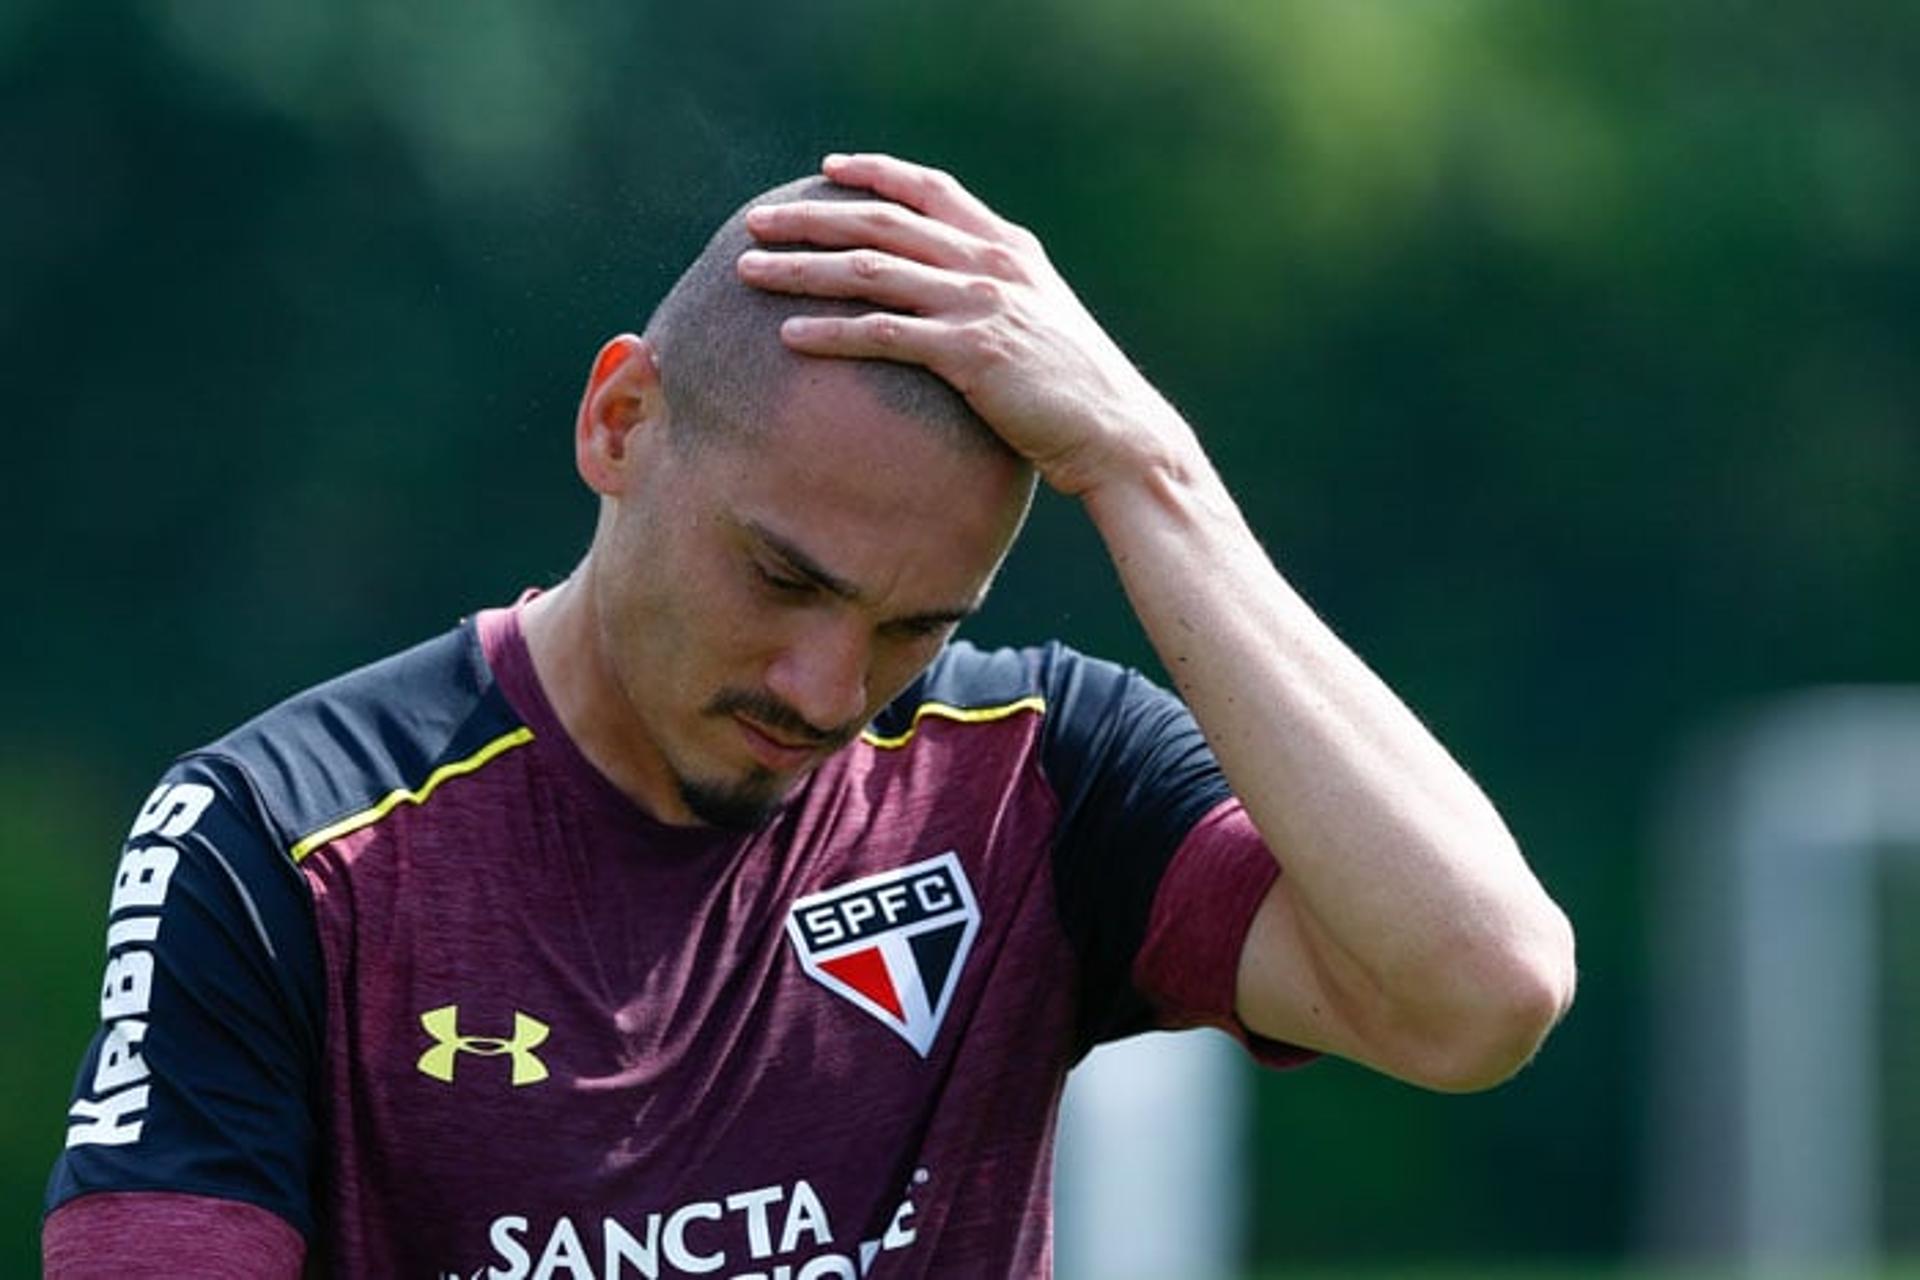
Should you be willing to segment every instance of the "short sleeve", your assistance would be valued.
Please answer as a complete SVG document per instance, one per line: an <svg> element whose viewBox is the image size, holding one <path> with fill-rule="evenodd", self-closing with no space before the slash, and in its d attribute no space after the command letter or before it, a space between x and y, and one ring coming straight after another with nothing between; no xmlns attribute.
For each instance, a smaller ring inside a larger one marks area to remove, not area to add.
<svg viewBox="0 0 1920 1280"><path fill-rule="evenodd" d="M1205 819L1233 803L1233 795L1187 706L1143 675L1055 646L1043 659L1046 722L1042 766L1060 802L1060 823L1051 855L1060 916L1079 959L1079 1051L1135 1032L1205 1022L1231 1026L1231 969L1221 978L1221 955L1234 964L1251 919L1275 874L1273 859L1255 842L1256 860L1240 859L1234 877L1208 885L1205 878L1168 880L1169 868ZM1162 965L1137 965L1165 886L1176 888L1184 912L1195 912L1183 931L1163 932L1158 956L1173 959L1172 982L1162 981ZM1225 1010L1193 1003L1197 991L1216 1004L1225 989ZM1206 949L1184 948L1195 938L1206 939Z"/></svg>
<svg viewBox="0 0 1920 1280"><path fill-rule="evenodd" d="M115 872L108 909L100 1023L76 1077L63 1150L56 1160L47 1194L48 1211L93 1192L161 1191L234 1200L265 1208L310 1238L319 1061L324 1004L322 967L310 898L239 767L215 756L184 759L165 776L136 816Z"/></svg>
<svg viewBox="0 0 1920 1280"><path fill-rule="evenodd" d="M1280 1068L1301 1065L1318 1057L1318 1052L1261 1036L1244 1025L1235 1009L1240 955L1251 923L1281 870L1238 799L1227 799L1210 811L1187 833L1162 876L1131 971L1132 984L1154 1010L1161 1025L1171 1028L1213 1025L1240 1040L1263 1065Z"/></svg>

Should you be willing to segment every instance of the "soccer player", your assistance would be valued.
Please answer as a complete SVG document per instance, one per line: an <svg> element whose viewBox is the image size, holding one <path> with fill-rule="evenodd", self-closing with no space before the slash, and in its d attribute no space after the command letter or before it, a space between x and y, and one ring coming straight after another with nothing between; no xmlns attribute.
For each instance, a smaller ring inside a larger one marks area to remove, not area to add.
<svg viewBox="0 0 1920 1280"><path fill-rule="evenodd" d="M1274 1066L1333 1052L1435 1090L1487 1088L1527 1062L1573 996L1573 937L1485 797L1407 709L1321 624L1268 561L1186 424L1084 310L1032 237L941 173L880 155L851 155L763 198L724 225L638 335L612 338L594 359L576 421L576 467L600 501L592 545L571 577L396 656L308 691L175 763L135 817L110 898L101 1027L80 1068L42 1245L49 1275L640 1277L1040 1276L1050 1265L1050 1145L1064 1074L1092 1045L1148 1028L1213 1024ZM1037 477L1085 508L1180 696L1060 645L985 653L949 637L981 600L1022 521Z"/></svg>

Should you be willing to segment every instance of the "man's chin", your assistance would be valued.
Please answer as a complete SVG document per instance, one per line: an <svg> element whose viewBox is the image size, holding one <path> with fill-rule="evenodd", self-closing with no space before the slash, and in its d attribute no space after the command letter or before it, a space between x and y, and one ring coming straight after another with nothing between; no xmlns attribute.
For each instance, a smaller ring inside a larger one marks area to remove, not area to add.
<svg viewBox="0 0 1920 1280"><path fill-rule="evenodd" d="M743 780L727 783L680 778L678 785L680 798L694 818L710 826L731 831L751 831L765 825L779 808L790 785L764 769L756 769Z"/></svg>

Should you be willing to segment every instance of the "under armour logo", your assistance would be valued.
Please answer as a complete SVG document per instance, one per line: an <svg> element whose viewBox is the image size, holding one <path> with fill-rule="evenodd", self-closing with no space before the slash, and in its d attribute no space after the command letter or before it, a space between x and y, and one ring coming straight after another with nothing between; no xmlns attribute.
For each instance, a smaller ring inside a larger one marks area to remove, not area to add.
<svg viewBox="0 0 1920 1280"><path fill-rule="evenodd" d="M449 1005L420 1014L420 1023L436 1043L420 1056L417 1067L426 1076L450 1083L454 1080L456 1056L461 1053L489 1056L508 1055L511 1060L511 1086L536 1084L549 1076L548 1069L533 1052L550 1034L550 1026L524 1013L515 1011L512 1038L459 1034L457 1023L458 1005Z"/></svg>

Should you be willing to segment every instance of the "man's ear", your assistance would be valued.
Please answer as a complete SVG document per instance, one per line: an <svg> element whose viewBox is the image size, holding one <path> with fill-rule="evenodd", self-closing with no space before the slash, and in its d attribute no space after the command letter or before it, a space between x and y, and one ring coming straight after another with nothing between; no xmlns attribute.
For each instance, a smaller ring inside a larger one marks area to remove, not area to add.
<svg viewBox="0 0 1920 1280"><path fill-rule="evenodd" d="M630 458L637 430L664 425L664 399L653 347L647 339L629 333L616 336L605 343L595 358L577 415L575 445L577 470L589 487L603 496L617 496L626 488L630 474Z"/></svg>

